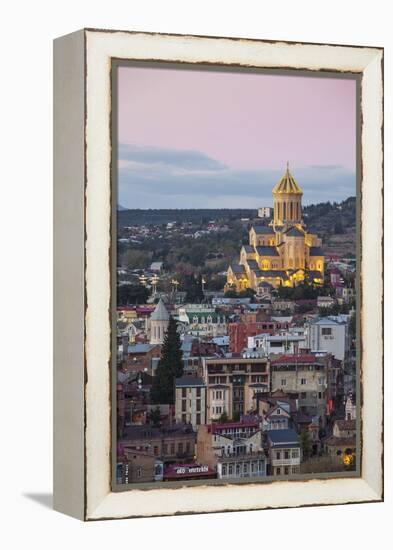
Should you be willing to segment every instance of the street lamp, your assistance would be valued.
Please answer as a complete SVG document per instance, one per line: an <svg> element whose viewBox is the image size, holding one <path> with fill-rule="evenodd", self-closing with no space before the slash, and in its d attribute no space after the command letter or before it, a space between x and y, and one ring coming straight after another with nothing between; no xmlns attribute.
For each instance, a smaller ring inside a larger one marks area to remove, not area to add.
<svg viewBox="0 0 393 550"><path fill-rule="evenodd" d="M159 277L156 274L151 277L150 281L152 285L153 294L154 296L157 292L157 286L159 281Z"/></svg>
<svg viewBox="0 0 393 550"><path fill-rule="evenodd" d="M171 280L172 288L172 292L175 294L177 290L178 285L180 284L179 281L178 281L174 279Z"/></svg>

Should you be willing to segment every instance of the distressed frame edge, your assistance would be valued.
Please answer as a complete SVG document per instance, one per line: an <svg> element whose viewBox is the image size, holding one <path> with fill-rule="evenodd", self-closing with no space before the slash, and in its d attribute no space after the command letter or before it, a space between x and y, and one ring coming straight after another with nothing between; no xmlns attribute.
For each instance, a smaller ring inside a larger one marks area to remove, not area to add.
<svg viewBox="0 0 393 550"><path fill-rule="evenodd" d="M86 519L85 454L85 431L84 390L85 380L84 365L85 251L84 247L85 139L85 32L81 30L53 40L53 210L54 222L53 235L54 275L53 298L53 338L54 342L53 359L53 509L81 520Z"/></svg>
<svg viewBox="0 0 393 550"><path fill-rule="evenodd" d="M143 517L159 515L164 515L154 513L150 514L130 515L118 515L114 516L110 515L106 515L106 507L105 502L114 494L119 495L119 493L112 493L109 491L106 496L102 499L98 505L89 510L86 510L86 515L85 519L91 520L96 519L102 519L126 517ZM366 502L370 502L381 501L383 498L383 470L382 465L380 466L376 481L374 480L373 487L367 483L365 476L352 481L358 481L364 488L369 487L368 496ZM379 48L374 48L374 59L380 58L383 64L383 51ZM246 508L248 509L281 508L286 506L275 505L277 506L262 506L255 508ZM175 513L193 513L192 509L187 511L169 512L168 515L172 515ZM381 137L380 147L381 151L381 155L383 155L383 145L382 134ZM383 175L381 175L380 182L381 193L383 190ZM315 505L320 505L327 504L326 502L323 501L319 502L314 502ZM225 511L217 508L217 510L209 510L209 512L214 512ZM381 70L379 81L382 87L382 72ZM309 503L305 504L298 504L298 506L313 505ZM341 504L339 502L329 502L328 504ZM139 492L136 490L131 491L134 495ZM356 499L354 502L363 502L365 501ZM363 70L363 79L366 68L367 69L368 65ZM194 511L194 513L203 513L203 511ZM159 489L160 493L167 490ZM383 298L381 286L381 299ZM297 482L285 482L288 483L299 483ZM381 446L381 455L382 457L382 444ZM383 113L381 108L381 118ZM382 388L377 391L380 393ZM171 37L174 35L165 35ZM264 42L263 40L255 42ZM365 47L369 50L372 48ZM382 130L383 128L383 119L382 122ZM319 48L318 44L315 48ZM383 96L383 88L382 90L382 98ZM382 210L380 213L382 218ZM308 482L300 482L303 483L310 483ZM301 45L301 43L297 43L296 44ZM205 37L209 39L211 37ZM232 40L230 37L228 40ZM250 487L251 485L245 486ZM347 48L347 46L342 47ZM381 431L382 433L383 425ZM237 508L236 510L241 510Z"/></svg>

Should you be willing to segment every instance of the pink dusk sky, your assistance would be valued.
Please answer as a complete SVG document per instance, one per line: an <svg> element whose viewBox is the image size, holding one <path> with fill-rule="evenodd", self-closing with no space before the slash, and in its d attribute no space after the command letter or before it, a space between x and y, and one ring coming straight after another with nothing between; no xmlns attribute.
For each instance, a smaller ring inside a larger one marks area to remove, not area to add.
<svg viewBox="0 0 393 550"><path fill-rule="evenodd" d="M304 203L342 200L355 194L356 168L356 82L352 79L195 70L163 68L120 67L118 81L119 204L131 208L179 208L256 207L271 204L271 189L282 174L288 160L293 174L304 191Z"/></svg>

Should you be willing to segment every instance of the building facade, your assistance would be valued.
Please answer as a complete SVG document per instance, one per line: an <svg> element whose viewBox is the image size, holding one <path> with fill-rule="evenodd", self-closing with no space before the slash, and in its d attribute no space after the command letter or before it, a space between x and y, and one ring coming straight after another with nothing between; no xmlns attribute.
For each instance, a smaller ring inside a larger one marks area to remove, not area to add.
<svg viewBox="0 0 393 550"><path fill-rule="evenodd" d="M202 358L203 378L206 384L206 422L209 423L220 418L223 413L231 419L250 413L256 409L255 393L268 391L270 386L270 364L266 357L249 358L245 357L233 357L229 358Z"/></svg>
<svg viewBox="0 0 393 550"><path fill-rule="evenodd" d="M299 411L315 416L321 419L322 426L325 423L327 411L327 402L329 394L328 387L328 373L331 357L327 356L319 358L311 354L294 354L292 355L284 355L276 359L271 359L271 385L272 391L281 390L293 396L297 399Z"/></svg>
<svg viewBox="0 0 393 550"><path fill-rule="evenodd" d="M240 291L249 288L256 290L261 282L267 282L277 289L280 285L291 286L306 279L316 284L323 284L324 274L324 254L321 248L321 239L315 234L308 231L302 217L302 208L301 201L303 193L287 167L285 174L273 189L273 219L269 225L254 225L249 232L249 244L241 247L239 264L229 266L227 273L227 279L226 288Z"/></svg>
<svg viewBox="0 0 393 550"><path fill-rule="evenodd" d="M165 334L167 330L169 321L169 314L161 298L160 299L155 309L150 318L150 344L162 344L164 340Z"/></svg>
<svg viewBox="0 0 393 550"><path fill-rule="evenodd" d="M248 347L248 339L253 336L264 333L273 335L278 331L288 329L289 324L284 322L266 321L244 322L229 323L228 327L229 341L229 351L234 354L240 354L244 348Z"/></svg>
<svg viewBox="0 0 393 550"><path fill-rule="evenodd" d="M266 476L266 457L262 446L261 431L257 420L229 423L216 423L199 427L197 439L197 461L215 468L219 479L224 479Z"/></svg>
<svg viewBox="0 0 393 550"><path fill-rule="evenodd" d="M191 424L196 431L198 425L206 424L206 386L203 379L191 376L184 376L175 380L175 411L176 421Z"/></svg>
<svg viewBox="0 0 393 550"><path fill-rule="evenodd" d="M267 432L267 442L269 459L270 475L273 476L287 476L300 473L301 451L298 434L292 429L281 429L277 430L272 430Z"/></svg>
<svg viewBox="0 0 393 550"><path fill-rule="evenodd" d="M313 351L322 351L330 353L335 357L341 361L345 360L350 348L350 338L348 316L328 316L319 318L306 324L306 341L307 347Z"/></svg>

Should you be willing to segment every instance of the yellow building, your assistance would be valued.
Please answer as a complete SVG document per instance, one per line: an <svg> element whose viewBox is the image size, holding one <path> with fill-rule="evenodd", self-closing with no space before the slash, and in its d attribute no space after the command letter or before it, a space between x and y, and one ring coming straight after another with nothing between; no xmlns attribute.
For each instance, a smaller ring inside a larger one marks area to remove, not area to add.
<svg viewBox="0 0 393 550"><path fill-rule="evenodd" d="M285 174L273 189L273 218L268 226L260 225L253 225L249 232L249 244L241 247L239 264L228 266L226 290L231 289L238 291L250 288L257 290L259 285L267 282L276 288L281 285L292 286L307 279L314 284L322 284L324 271L324 255L321 246L321 239L315 234L309 233L302 218L302 191L290 172L288 165Z"/></svg>

